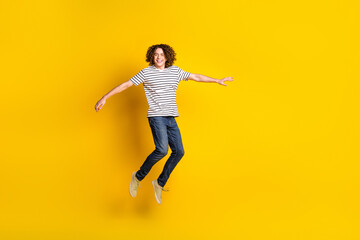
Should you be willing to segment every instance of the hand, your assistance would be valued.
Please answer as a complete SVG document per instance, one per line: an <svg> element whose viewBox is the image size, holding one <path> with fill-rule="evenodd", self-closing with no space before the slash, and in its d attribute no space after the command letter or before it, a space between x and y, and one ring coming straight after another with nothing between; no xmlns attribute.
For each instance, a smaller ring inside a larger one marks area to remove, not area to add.
<svg viewBox="0 0 360 240"><path fill-rule="evenodd" d="M96 112L98 112L103 106L106 102L107 101L103 98L102 98L96 103L95 108Z"/></svg>
<svg viewBox="0 0 360 240"><path fill-rule="evenodd" d="M218 83L222 85L227 86L227 85L223 83L226 81L233 81L233 78L231 77L226 77L224 78L219 80Z"/></svg>

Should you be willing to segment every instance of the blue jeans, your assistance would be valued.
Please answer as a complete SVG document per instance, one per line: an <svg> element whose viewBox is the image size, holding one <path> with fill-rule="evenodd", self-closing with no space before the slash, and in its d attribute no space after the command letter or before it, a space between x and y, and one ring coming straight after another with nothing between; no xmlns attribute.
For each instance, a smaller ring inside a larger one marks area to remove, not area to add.
<svg viewBox="0 0 360 240"><path fill-rule="evenodd" d="M147 158L136 174L139 181L143 180L145 176L149 173L154 164L160 160L167 155L168 151L168 144L172 151L172 152L169 158L166 162L162 172L157 180L160 186L164 187L171 173L184 154L181 136L178 126L174 117L170 116L157 116L155 117L148 117L149 124L152 132L155 145L155 149Z"/></svg>

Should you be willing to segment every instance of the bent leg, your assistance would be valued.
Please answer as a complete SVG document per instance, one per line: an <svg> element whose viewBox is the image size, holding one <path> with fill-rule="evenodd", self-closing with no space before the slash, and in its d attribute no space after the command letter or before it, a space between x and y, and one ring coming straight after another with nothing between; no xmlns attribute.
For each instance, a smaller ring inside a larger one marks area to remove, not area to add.
<svg viewBox="0 0 360 240"><path fill-rule="evenodd" d="M180 131L176 122L174 118L171 121L170 127L168 129L168 138L170 147L172 151L172 152L164 167L164 168L158 179L158 182L160 186L164 187L171 173L180 160L184 155L184 150L182 142Z"/></svg>
<svg viewBox="0 0 360 240"><path fill-rule="evenodd" d="M139 171L137 171L136 176L139 181L143 180L145 177L150 171L153 166L160 160L167 155L168 149L168 137L167 128L165 123L162 118L163 117L152 117L150 118L149 119L149 125L150 125L153 136L154 142L156 148L155 149L146 159L142 166L141 166Z"/></svg>

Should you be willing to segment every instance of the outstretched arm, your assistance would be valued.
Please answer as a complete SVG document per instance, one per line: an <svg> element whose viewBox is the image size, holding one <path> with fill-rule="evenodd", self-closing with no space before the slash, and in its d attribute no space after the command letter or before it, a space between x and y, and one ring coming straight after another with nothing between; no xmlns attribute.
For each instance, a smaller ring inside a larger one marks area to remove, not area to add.
<svg viewBox="0 0 360 240"><path fill-rule="evenodd" d="M95 108L96 112L98 112L103 106L106 102L107 99L112 96L125 90L130 87L134 85L129 79L127 82L125 82L114 88L109 92L106 94L96 103Z"/></svg>
<svg viewBox="0 0 360 240"><path fill-rule="evenodd" d="M190 73L190 75L188 79L193 80L199 82L207 82L212 83L210 82L218 83L222 85L227 86L224 82L227 81L233 81L233 78L231 77L226 77L221 79L217 79L209 77L204 75L198 74Z"/></svg>
<svg viewBox="0 0 360 240"><path fill-rule="evenodd" d="M121 92L134 85L130 80L127 81L114 88L109 92L102 97L105 99L105 100L112 96Z"/></svg>

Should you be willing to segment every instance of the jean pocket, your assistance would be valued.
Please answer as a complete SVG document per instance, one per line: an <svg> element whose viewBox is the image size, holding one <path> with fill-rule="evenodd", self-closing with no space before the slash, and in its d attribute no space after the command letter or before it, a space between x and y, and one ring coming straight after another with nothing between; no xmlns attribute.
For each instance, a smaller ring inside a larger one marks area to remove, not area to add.
<svg viewBox="0 0 360 240"><path fill-rule="evenodd" d="M160 117L150 117L148 118L149 120L150 125L154 125L161 119L155 119Z"/></svg>

